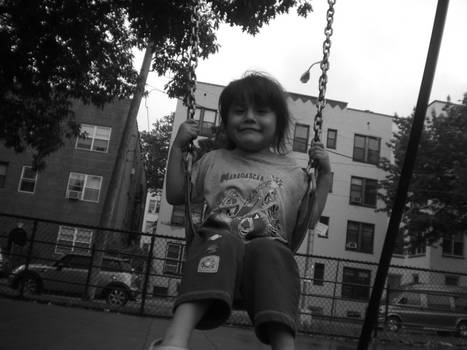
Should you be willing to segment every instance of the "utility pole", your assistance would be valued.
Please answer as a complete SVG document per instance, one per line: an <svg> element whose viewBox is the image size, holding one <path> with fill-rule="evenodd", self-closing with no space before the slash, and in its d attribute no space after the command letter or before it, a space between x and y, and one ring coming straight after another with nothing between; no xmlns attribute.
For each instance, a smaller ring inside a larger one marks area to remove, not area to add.
<svg viewBox="0 0 467 350"><path fill-rule="evenodd" d="M154 47L153 43L149 43L146 49L144 57L138 78L136 88L128 112L118 149L111 177L108 184L101 215L99 223L100 230L96 232L94 243L96 248L93 262L91 270L90 285L89 291L86 297L92 299L95 293L95 282L101 266L105 249L109 240L114 241L115 237L110 237L108 232L104 229L112 228L115 217L119 197L121 190L121 183L125 176L130 176L130 173L125 174L126 166L126 152L132 141L132 133L134 124L136 120L141 101L145 90L145 86L152 59L152 55Z"/></svg>

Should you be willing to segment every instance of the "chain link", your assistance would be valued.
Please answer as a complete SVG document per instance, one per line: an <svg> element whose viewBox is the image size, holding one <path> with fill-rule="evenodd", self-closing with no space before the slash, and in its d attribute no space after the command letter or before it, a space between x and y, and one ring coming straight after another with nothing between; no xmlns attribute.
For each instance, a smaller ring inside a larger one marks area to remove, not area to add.
<svg viewBox="0 0 467 350"><path fill-rule="evenodd" d="M334 6L337 0L328 0L329 7L327 11L327 24L324 31L325 35L325 39L323 43L323 58L321 61L320 66L322 73L319 79L319 94L317 104L317 112L314 121L313 129L314 131L314 141L319 141L321 136L323 118L322 117L322 112L325 107L326 103L325 96L328 78L327 76L327 72L329 68L329 58L331 45L331 41L330 39L333 33L333 29L332 27L334 15Z"/></svg>
<svg viewBox="0 0 467 350"><path fill-rule="evenodd" d="M188 87L189 89L185 98L185 103L187 107L187 119L194 119L195 112L196 108L195 96L196 88L196 81L197 79L195 70L196 70L198 63L198 59L200 50L199 43L199 33L200 11L200 7L199 0L189 0L190 14L190 24L191 28L190 35L190 47L188 61Z"/></svg>
<svg viewBox="0 0 467 350"><path fill-rule="evenodd" d="M198 59L200 51L199 27L200 19L200 0L188 0L188 5L190 13L190 26L191 28L189 41L190 45L187 61L188 75L187 83L188 87L184 101L187 108L187 119L194 119L196 108L196 101L195 97L196 87L196 70L198 63ZM191 141L187 146L186 170L191 173L192 160L194 149L193 143Z"/></svg>

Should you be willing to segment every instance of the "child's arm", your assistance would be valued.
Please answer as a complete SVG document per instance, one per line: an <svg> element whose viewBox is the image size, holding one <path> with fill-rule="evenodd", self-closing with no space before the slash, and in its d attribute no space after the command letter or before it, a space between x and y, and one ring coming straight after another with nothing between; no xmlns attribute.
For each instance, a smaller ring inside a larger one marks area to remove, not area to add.
<svg viewBox="0 0 467 350"><path fill-rule="evenodd" d="M318 162L316 185L315 195L317 215L317 218L319 218L324 209L330 188L331 184L331 168L328 153L324 148L323 144L319 143L312 143L309 153L310 157L317 160Z"/></svg>
<svg viewBox="0 0 467 350"><path fill-rule="evenodd" d="M169 204L174 205L184 204L184 183L185 179L184 174L184 162L182 149L191 141L197 137L199 133L199 129L198 122L193 120L188 120L180 125L175 139L172 145L167 166L166 183L166 197Z"/></svg>

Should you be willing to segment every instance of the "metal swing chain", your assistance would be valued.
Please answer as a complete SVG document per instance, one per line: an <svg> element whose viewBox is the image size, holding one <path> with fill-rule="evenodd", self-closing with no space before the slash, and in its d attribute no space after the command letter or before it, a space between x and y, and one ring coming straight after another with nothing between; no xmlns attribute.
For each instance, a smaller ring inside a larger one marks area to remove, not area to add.
<svg viewBox="0 0 467 350"><path fill-rule="evenodd" d="M196 106L195 99L196 83L196 79L197 79L195 70L196 70L198 63L198 59L200 50L199 45L199 23L200 19L199 10L200 6L198 0L190 0L190 25L191 27L189 43L190 41L190 48L188 60L188 77L189 93L185 97L185 103L187 107L187 119L194 119L194 117Z"/></svg>
<svg viewBox="0 0 467 350"><path fill-rule="evenodd" d="M196 108L195 91L196 93L196 81L197 79L195 70L196 70L198 63L198 59L200 50L199 45L199 27L200 17L199 13L200 5L198 0L189 0L190 20L190 25L191 29L189 38L190 46L188 61L188 78L187 84L189 88L188 92L184 99L184 102L187 108L187 119L194 119ZM191 141L187 147L186 166L186 171L191 174L191 170L193 158L194 147Z"/></svg>
<svg viewBox="0 0 467 350"><path fill-rule="evenodd" d="M313 129L314 131L314 141L319 142L321 138L322 127L323 119L322 112L326 105L326 101L325 97L328 78L327 73L329 66L329 58L331 45L331 41L330 39L333 33L333 29L332 26L334 18L334 6L337 0L328 0L329 7L326 14L327 24L324 30L325 35L325 39L323 43L323 58L320 63L320 66L322 73L319 79L319 92L318 99L316 104L317 112L314 119ZM318 163L310 158L308 162L307 173L311 174Z"/></svg>
<svg viewBox="0 0 467 350"><path fill-rule="evenodd" d="M329 68L329 58L331 45L331 41L330 39L333 33L333 29L332 27L334 15L334 6L337 0L328 0L329 7L327 11L327 24L324 30L325 35L325 39L323 43L323 58L321 61L320 66L322 73L319 79L319 94L317 104L317 112L314 121L314 141L319 141L320 139L323 119L322 116L322 112L325 107L326 103L325 96L328 78L327 76L327 72Z"/></svg>

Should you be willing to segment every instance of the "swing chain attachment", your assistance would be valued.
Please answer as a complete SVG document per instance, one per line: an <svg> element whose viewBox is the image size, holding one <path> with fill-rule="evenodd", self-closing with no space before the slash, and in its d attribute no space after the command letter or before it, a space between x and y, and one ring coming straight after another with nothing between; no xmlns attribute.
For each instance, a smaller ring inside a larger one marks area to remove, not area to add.
<svg viewBox="0 0 467 350"><path fill-rule="evenodd" d="M331 41L330 39L333 33L333 29L332 26L334 18L334 6L337 0L328 0L329 9L328 7L326 18L327 18L327 24L324 30L325 35L325 39L323 43L323 58L321 61L320 66L322 73L319 79L319 94L317 104L317 113L314 120L314 141L318 142L320 139L322 127L323 118L322 117L322 112L325 107L326 103L325 96L328 78L327 76L327 72L329 68L329 58L331 45Z"/></svg>

